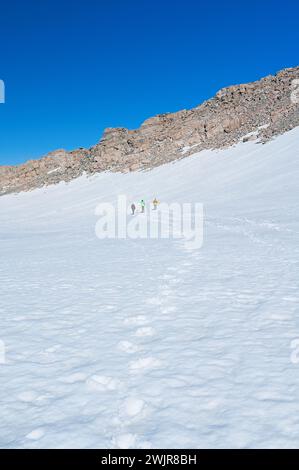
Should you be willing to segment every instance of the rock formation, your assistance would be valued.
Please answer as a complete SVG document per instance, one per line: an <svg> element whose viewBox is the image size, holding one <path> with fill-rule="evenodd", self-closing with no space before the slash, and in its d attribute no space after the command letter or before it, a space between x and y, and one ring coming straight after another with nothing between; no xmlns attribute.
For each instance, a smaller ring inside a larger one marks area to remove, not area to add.
<svg viewBox="0 0 299 470"><path fill-rule="evenodd" d="M299 67L282 70L274 76L268 76L258 81L243 85L237 85L222 89L215 96L194 109L158 115L145 121L138 130L130 130L123 128L107 128L99 143L89 149L82 148L70 152L59 150L50 153L39 160L30 161L18 166L0 166L0 195L27 190L76 178L84 173L92 174L106 170L126 172L150 168L184 157L204 149L219 148L232 145L244 137L244 141L258 138L264 142L299 125L299 104L291 101L294 80L299 79Z"/></svg>

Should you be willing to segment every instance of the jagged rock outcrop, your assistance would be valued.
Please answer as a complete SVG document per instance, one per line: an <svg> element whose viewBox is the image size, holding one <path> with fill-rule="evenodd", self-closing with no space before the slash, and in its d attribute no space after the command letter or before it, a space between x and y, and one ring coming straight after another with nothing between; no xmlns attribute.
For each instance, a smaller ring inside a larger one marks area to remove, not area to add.
<svg viewBox="0 0 299 470"><path fill-rule="evenodd" d="M39 160L34 160L18 166L0 166L0 195L12 192L28 190L62 181L69 181L85 173L90 174L106 170L127 172L154 167L173 160L187 156L202 149L219 148L234 144L244 137L244 141L256 139L257 135L251 133L258 131L259 139L264 142L299 125L299 105L291 101L294 80L299 79L299 67L283 70L275 75L266 77L256 82L228 87L221 90L212 98L194 109L159 115L146 120L137 131L123 128L107 128L99 143L89 149L80 149L69 152L58 150L47 155Z"/></svg>

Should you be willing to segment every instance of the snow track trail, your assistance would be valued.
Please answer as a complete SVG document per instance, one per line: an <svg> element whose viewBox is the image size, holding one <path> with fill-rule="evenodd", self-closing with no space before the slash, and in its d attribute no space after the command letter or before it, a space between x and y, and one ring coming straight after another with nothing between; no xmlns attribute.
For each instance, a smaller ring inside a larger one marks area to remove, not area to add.
<svg viewBox="0 0 299 470"><path fill-rule="evenodd" d="M0 197L0 229L1 251L0 280L0 345L4 345L5 361L0 362L0 446L24 448L113 448L294 447L299 447L299 366L291 360L292 341L299 337L299 208L298 187L299 165L298 154L299 128L264 145L249 143L221 151L210 151L149 171L123 175L106 173L27 193ZM125 240L98 240L95 235L95 207L100 202L115 202L118 193L128 195L129 201L150 200L156 195L163 202L202 202L205 209L204 242L200 250L188 250L182 240L167 239Z"/></svg>

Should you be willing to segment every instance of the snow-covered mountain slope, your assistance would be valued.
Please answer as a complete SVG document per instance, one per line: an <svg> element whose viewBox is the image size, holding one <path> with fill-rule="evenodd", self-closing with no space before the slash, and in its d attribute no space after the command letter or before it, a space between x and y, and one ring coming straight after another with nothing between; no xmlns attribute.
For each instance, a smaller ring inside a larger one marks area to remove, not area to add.
<svg viewBox="0 0 299 470"><path fill-rule="evenodd" d="M0 447L166 447L299 447L299 364L291 360L293 339L299 338L299 157L299 127L265 145L250 142L220 151L205 151L192 157L145 172L118 174L103 173L89 178L82 177L70 183L0 198L1 282L0 312L1 380ZM95 206L101 202L115 202L118 194L127 194L130 200L151 199L155 196L166 202L203 202L205 211L203 247L197 250L187 250L183 240L99 240L95 235Z"/></svg>

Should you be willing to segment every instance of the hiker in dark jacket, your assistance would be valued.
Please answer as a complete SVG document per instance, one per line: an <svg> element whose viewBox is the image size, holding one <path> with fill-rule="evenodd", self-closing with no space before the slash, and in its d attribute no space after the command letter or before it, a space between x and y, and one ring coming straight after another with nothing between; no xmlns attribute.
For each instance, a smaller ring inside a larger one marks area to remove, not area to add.
<svg viewBox="0 0 299 470"><path fill-rule="evenodd" d="M135 204L133 203L132 202L131 207L132 215L134 215L136 208Z"/></svg>

